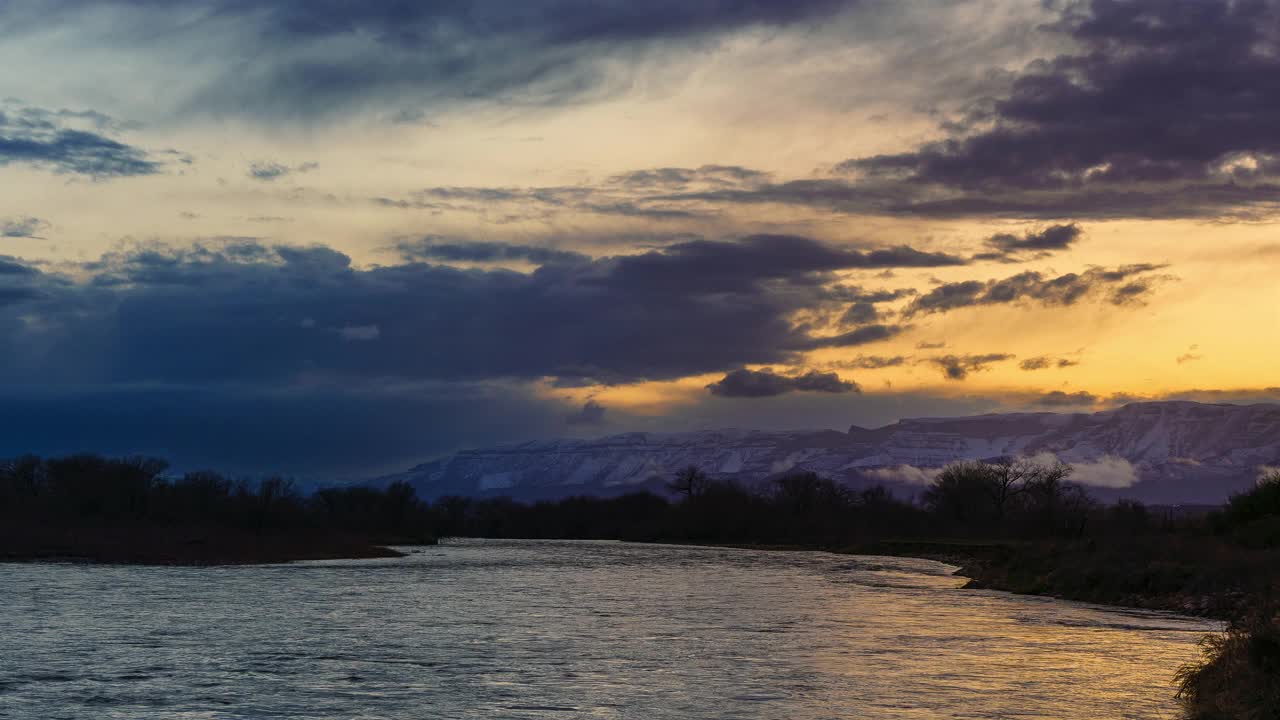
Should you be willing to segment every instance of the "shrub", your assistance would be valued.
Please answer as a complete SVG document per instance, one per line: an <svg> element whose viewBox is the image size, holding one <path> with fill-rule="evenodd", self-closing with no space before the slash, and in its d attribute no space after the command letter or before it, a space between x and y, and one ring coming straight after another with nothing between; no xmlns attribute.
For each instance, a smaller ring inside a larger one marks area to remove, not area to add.
<svg viewBox="0 0 1280 720"><path fill-rule="evenodd" d="M1225 632L1207 637L1202 643L1203 656L1199 662L1183 667L1177 677L1180 687L1179 696L1192 720L1273 720L1280 717L1280 605L1269 601L1233 623Z"/></svg>

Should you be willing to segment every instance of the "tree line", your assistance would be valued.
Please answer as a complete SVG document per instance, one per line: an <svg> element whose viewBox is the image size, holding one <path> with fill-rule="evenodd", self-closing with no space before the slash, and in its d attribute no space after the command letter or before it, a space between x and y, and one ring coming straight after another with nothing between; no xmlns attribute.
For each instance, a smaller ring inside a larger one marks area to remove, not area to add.
<svg viewBox="0 0 1280 720"><path fill-rule="evenodd" d="M354 485L322 488L307 494L290 478L235 479L209 470L170 476L165 461L148 457L111 458L82 454L56 458L20 457L0 462L0 515L9 525L35 524L72 527L223 526L265 531L307 527L369 533L408 540L449 536L660 540L837 546L874 538L1078 539L1166 532L1203 533L1255 548L1280 546L1280 474L1269 478L1252 491L1234 496L1222 510L1197 520L1161 517L1134 500L1104 506L1071 480L1071 466L1020 459L949 464L914 498L901 498L878 486L858 490L812 472L794 472L752 487L730 479L714 478L693 465L674 474L666 485L667 495L640 492L607 498L583 496L527 504L507 498L442 497L427 503L404 481L381 488Z"/></svg>
<svg viewBox="0 0 1280 720"><path fill-rule="evenodd" d="M430 502L418 498L412 485L398 481L381 488L354 485L326 487L307 494L290 478L235 479L209 470L169 476L166 461L148 457L111 458L82 454L56 458L24 456L0 462L0 518L10 525L36 524L63 527L225 526L255 531L313 528L366 533L409 541L448 536L511 538L618 539L838 546L876 538L1073 539L1166 531L1187 531L1189 522L1160 517L1133 500L1103 506L1070 479L1071 466L1023 459L948 464L914 499L896 496L880 485L858 490L812 472L794 472L752 487L730 479L714 478L693 465L676 472L666 485L667 495L641 492L606 498L585 496L529 503L503 498L442 497ZM1280 480L1234 498L1224 510L1192 524L1201 530L1257 547L1280 544Z"/></svg>
<svg viewBox="0 0 1280 720"><path fill-rule="evenodd" d="M1070 482L1070 465L1014 459L992 462L963 462L946 466L915 499L896 496L881 485L857 490L813 472L794 472L752 487L731 479L713 478L694 465L678 471L666 485L667 496L643 492L612 498L579 497L527 504L508 499L444 498L434 503L440 536L654 540L838 547L880 538L1074 539L1090 535L1154 531L1171 522L1132 500L1105 507L1092 498L1082 486Z"/></svg>
<svg viewBox="0 0 1280 720"><path fill-rule="evenodd" d="M9 528L38 527L44 529L219 528L251 533L282 533L306 531L348 533L408 544L432 539L430 508L407 483L394 483L383 489L355 486L326 488L307 494L291 479L274 475L259 479L234 479L212 471L189 472L175 477L166 476L167 462L151 457L107 458L87 453L58 458L42 458L30 455L0 462L0 523Z"/></svg>

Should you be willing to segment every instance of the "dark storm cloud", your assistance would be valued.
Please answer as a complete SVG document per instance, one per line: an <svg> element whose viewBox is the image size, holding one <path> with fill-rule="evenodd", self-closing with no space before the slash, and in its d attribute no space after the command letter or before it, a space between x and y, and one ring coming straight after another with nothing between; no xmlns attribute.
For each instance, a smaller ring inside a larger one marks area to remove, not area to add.
<svg viewBox="0 0 1280 720"><path fill-rule="evenodd" d="M0 237L9 238L20 238L43 239L40 234L46 231L49 227L49 223L39 218L27 216L0 218Z"/></svg>
<svg viewBox="0 0 1280 720"><path fill-rule="evenodd" d="M969 116L952 127L956 135L907 152L854 159L837 167L860 177L858 186L895 188L902 195L896 211L923 214L1002 214L1030 216L1195 216L1228 213L1253 205L1274 207L1280 198L1273 180L1280 174L1280 73L1280 3L1269 0L1170 2L1163 0L1074 2L1054 29L1068 35L1078 47L1070 53L1032 63L1013 82L1007 94L976 101ZM1182 196L1192 201L1183 206L1176 200Z"/></svg>
<svg viewBox="0 0 1280 720"><path fill-rule="evenodd" d="M1151 278L1136 277L1164 268L1160 265L1136 264L1113 269L1092 268L1080 273L1070 273L1055 277L1046 277L1039 272L1029 271L999 280L978 281L974 280L943 284L916 298L905 311L906 316L929 313L938 313L965 307L1023 302L1052 306L1069 306L1089 296L1104 295L1111 304L1121 305L1136 301L1153 289Z"/></svg>
<svg viewBox="0 0 1280 720"><path fill-rule="evenodd" d="M0 256L0 318L8 311L16 313L20 312L19 307L46 297L46 288L48 284L42 273L14 258ZM0 323L0 328L6 327Z"/></svg>
<svg viewBox="0 0 1280 720"><path fill-rule="evenodd" d="M943 371L945 377L949 380L961 381L967 378L971 372L976 372L985 370L992 364L1013 359L1015 355L1000 353L989 353L987 354L952 355L930 358L929 362L938 365Z"/></svg>
<svg viewBox="0 0 1280 720"><path fill-rule="evenodd" d="M529 440L562 422L566 407L534 397L527 389L498 383L306 383L290 386L232 383L202 384L84 384L78 381L71 385L0 384L0 458L31 452L49 455L91 451L117 455L151 454L175 461L180 471L213 468L236 474L288 473L303 479L361 479L406 468L444 452L502 442Z"/></svg>
<svg viewBox="0 0 1280 720"><path fill-rule="evenodd" d="M795 392L845 393L860 391L856 383L842 380L835 372L827 373L813 370L801 375L780 375L768 369L757 371L745 369L738 369L728 373L720 380L706 386L712 395L736 398L749 398L770 397Z"/></svg>
<svg viewBox="0 0 1280 720"><path fill-rule="evenodd" d="M195 111L283 116L318 116L375 103L398 109L395 118L416 118L438 103L487 101L528 105L556 105L605 96L630 86L629 69L648 53L665 53L744 28L786 26L820 19L849 4L848 0L701 0L652 0L648 2L573 0L467 0L364 2L333 0L119 0L107 3L84 0L20 0L0 6L0 21L8 20L9 33L34 32L50 27L79 27L87 36L84 42L140 52L198 41L229 60L194 88L190 104Z"/></svg>
<svg viewBox="0 0 1280 720"><path fill-rule="evenodd" d="M1080 391L1072 393L1056 390L1043 394L1035 403L1047 407L1094 405L1100 402L1100 398L1086 391Z"/></svg>
<svg viewBox="0 0 1280 720"><path fill-rule="evenodd" d="M161 164L151 158L146 151L111 138L104 134L118 127L106 116L90 112L53 111L6 103L0 106L0 165L26 164L60 173L82 175L99 179L155 174L161 171ZM91 129L80 127L76 123L87 124Z"/></svg>
<svg viewBox="0 0 1280 720"><path fill-rule="evenodd" d="M4 256L0 256L0 277L5 276L16 276L27 277L41 275L40 271L26 264L18 258Z"/></svg>
<svg viewBox="0 0 1280 720"><path fill-rule="evenodd" d="M945 219L973 217L1048 220L1071 218L1116 219L1133 218L1160 219L1233 217L1243 219L1259 218L1280 206L1280 182L1260 181L1246 185L1228 182L1153 186L1149 184L1056 190L1017 190L972 194L902 180L868 179L855 180L831 179L796 180L744 189L675 193L654 196L655 201L700 206L778 204L846 214L887 215Z"/></svg>
<svg viewBox="0 0 1280 720"><path fill-rule="evenodd" d="M73 282L14 260L0 264L0 274L22 306L0 314L0 350L7 359L0 380L40 380L53 374L115 382L285 382L307 376L431 380L564 377L613 382L675 378L749 364L792 363L804 350L869 344L892 337L904 328L874 324L831 336L814 335L793 316L834 304L827 289L832 271L920 259L904 250L860 252L789 236L752 236L736 242L691 241L640 254L545 264L531 271L461 269L418 262L360 269L345 255L325 247L270 246L248 237L180 249L144 245L72 268L83 279Z"/></svg>
<svg viewBox="0 0 1280 720"><path fill-rule="evenodd" d="M821 285L831 278L826 274L833 271L893 267L944 267L964 264L965 260L948 254L924 252L905 246L863 251L839 247L798 236L761 234L749 236L737 242L697 240L667 246L661 251L619 258L619 279L629 281L643 278L647 282L677 288L701 287L708 291L740 291L747 285L766 280L784 280L793 285Z"/></svg>
<svg viewBox="0 0 1280 720"><path fill-rule="evenodd" d="M396 248L405 260L433 260L451 262L494 263L520 261L539 265L590 261L589 257L580 253L551 248L499 242L478 241L470 242L452 242L429 237L397 243Z"/></svg>
<svg viewBox="0 0 1280 720"><path fill-rule="evenodd" d="M1056 367L1060 369L1079 365L1078 361L1065 358L1054 358L1046 356L1037 356L1039 357L1028 358L1020 362L1019 367L1025 371L1033 371L1047 369Z"/></svg>

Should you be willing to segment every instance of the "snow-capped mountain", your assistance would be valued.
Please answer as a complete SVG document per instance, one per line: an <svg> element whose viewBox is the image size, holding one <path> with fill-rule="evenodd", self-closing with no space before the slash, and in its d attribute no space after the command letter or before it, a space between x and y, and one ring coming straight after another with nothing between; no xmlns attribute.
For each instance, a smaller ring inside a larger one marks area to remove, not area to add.
<svg viewBox="0 0 1280 720"><path fill-rule="evenodd" d="M792 471L811 470L854 486L885 484L903 493L917 492L937 468L955 460L1050 455L1075 467L1074 477L1103 498L1129 497L1157 503L1217 503L1254 482L1263 468L1280 464L1280 404L1226 405L1185 402L1147 402L1091 414L1031 413L992 414L966 417L906 419L877 429L772 432L725 430L678 433L628 433L588 440L571 439L534 442L463 451L378 480L378 484L399 480L409 481L427 499L448 495L505 495L526 499L585 494L610 495L660 487L676 470L693 464L712 475L754 484Z"/></svg>

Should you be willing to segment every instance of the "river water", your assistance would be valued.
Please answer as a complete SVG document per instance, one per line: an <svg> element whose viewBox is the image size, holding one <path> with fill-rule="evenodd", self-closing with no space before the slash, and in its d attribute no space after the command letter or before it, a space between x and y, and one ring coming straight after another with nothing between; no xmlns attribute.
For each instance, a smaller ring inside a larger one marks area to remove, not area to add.
<svg viewBox="0 0 1280 720"><path fill-rule="evenodd" d="M461 541L416 551L407 558L202 569L41 564L0 566L0 718L365 719L484 718L787 719L1053 718L1058 719L1178 718L1171 675L1196 656L1196 641L1213 625L1175 616L1112 610L1052 600L960 589L946 565L922 560L597 542Z"/></svg>

